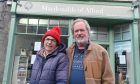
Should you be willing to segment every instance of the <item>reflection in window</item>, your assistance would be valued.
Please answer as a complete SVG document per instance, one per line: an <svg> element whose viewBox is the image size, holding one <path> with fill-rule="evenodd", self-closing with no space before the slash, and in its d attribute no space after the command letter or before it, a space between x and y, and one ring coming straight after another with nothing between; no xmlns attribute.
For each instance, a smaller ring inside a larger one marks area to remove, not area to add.
<svg viewBox="0 0 140 84"><path fill-rule="evenodd" d="M27 25L26 24L28 23L28 19L26 18L22 18L19 20L19 24Z"/></svg>
<svg viewBox="0 0 140 84"><path fill-rule="evenodd" d="M122 25L118 25L114 27L114 37L115 39L113 40L117 41L130 40L131 38L130 33L129 24L124 24Z"/></svg>
<svg viewBox="0 0 140 84"><path fill-rule="evenodd" d="M50 27L49 28L53 27L55 25L59 25L59 20L56 20L50 19L49 24Z"/></svg>
<svg viewBox="0 0 140 84"><path fill-rule="evenodd" d="M48 20L46 19L39 19L39 25L42 26L47 26L48 22Z"/></svg>
<svg viewBox="0 0 140 84"><path fill-rule="evenodd" d="M37 25L38 23L38 19L29 19L29 25Z"/></svg>
<svg viewBox="0 0 140 84"><path fill-rule="evenodd" d="M115 36L114 40L115 38L116 42L117 40L121 40L121 34L119 33L115 33L114 37Z"/></svg>
<svg viewBox="0 0 140 84"><path fill-rule="evenodd" d="M115 26L114 30L116 34L117 33L121 31L119 26Z"/></svg>
<svg viewBox="0 0 140 84"><path fill-rule="evenodd" d="M59 22L59 26L68 26L69 25L69 21L67 20L60 20Z"/></svg>
<svg viewBox="0 0 140 84"><path fill-rule="evenodd" d="M29 25L27 31L27 33L36 33L37 26L35 25Z"/></svg>
<svg viewBox="0 0 140 84"><path fill-rule="evenodd" d="M38 29L38 33L36 34L43 34L47 31L47 27L43 26L39 26Z"/></svg>
<svg viewBox="0 0 140 84"><path fill-rule="evenodd" d="M97 36L98 40L99 41L108 41L108 35L106 34L98 34L98 38Z"/></svg>
<svg viewBox="0 0 140 84"><path fill-rule="evenodd" d="M38 33L36 34L44 34L47 30L48 24L48 20L44 19L39 19L39 20Z"/></svg>
<svg viewBox="0 0 140 84"><path fill-rule="evenodd" d="M99 29L98 27L98 33L102 33L107 34L108 33L108 29L104 27L100 27Z"/></svg>
<svg viewBox="0 0 140 84"><path fill-rule="evenodd" d="M123 32L122 35L122 39L125 40L130 40L131 39L130 36L130 32Z"/></svg>
<svg viewBox="0 0 140 84"><path fill-rule="evenodd" d="M36 33L38 23L38 19L29 19L28 30L27 28L27 33Z"/></svg>
<svg viewBox="0 0 140 84"><path fill-rule="evenodd" d="M66 27L61 27L62 31L61 34L64 35L68 35L68 28Z"/></svg>
<svg viewBox="0 0 140 84"><path fill-rule="evenodd" d="M28 19L26 18L23 18L19 19L19 21L17 25L17 32L20 33L26 33L27 28L26 28L28 23Z"/></svg>
<svg viewBox="0 0 140 84"><path fill-rule="evenodd" d="M18 34L22 33L29 34L40 34L38 35L43 34L48 30L50 29L55 25L59 25L61 27L62 31L61 35L67 35L68 37L69 33L68 35L69 31L68 33L69 24L69 20L65 20L61 19L62 20L56 19L39 19L25 18L21 18L20 17L19 22L17 26L17 32Z"/></svg>
<svg viewBox="0 0 140 84"><path fill-rule="evenodd" d="M91 39L92 41L97 40L97 34L93 33L92 35L91 33Z"/></svg>
<svg viewBox="0 0 140 84"><path fill-rule="evenodd" d="M17 30L18 33L26 33L26 25L20 24L18 24L17 27L18 27Z"/></svg>
<svg viewBox="0 0 140 84"><path fill-rule="evenodd" d="M109 40L108 37L108 29L104 27L97 27L99 28L95 27L94 28L92 27L90 32L91 34L91 40L104 41L108 41Z"/></svg>

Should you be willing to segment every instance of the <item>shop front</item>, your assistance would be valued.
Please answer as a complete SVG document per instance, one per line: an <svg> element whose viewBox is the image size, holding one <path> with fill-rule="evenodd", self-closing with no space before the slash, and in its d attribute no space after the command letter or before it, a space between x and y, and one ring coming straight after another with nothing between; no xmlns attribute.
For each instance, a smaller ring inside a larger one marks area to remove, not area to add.
<svg viewBox="0 0 140 84"><path fill-rule="evenodd" d="M118 84L120 77L120 73L123 72L125 77L124 81L130 84L139 84L140 80L138 80L140 68L137 64L139 64L139 50L138 45L139 47L138 40L138 8L134 8L131 3L127 3L105 2L92 2L90 3L78 1L74 2L67 1L63 2L42 2L20 1L20 3L13 2L11 12L12 15L11 20L11 25L9 34L9 38L6 57L4 72L3 80L2 84L28 84L30 80L30 74L32 69L32 65L34 61L36 52L42 47L41 43L41 39L45 31L46 31L53 27L51 26L58 25L61 27L62 31L61 38L63 43L67 44L67 47L73 43L73 38L71 32L71 24L75 18L82 18L86 19L89 23L91 27L91 40L103 46L108 51L110 60L116 81L116 84Z"/></svg>

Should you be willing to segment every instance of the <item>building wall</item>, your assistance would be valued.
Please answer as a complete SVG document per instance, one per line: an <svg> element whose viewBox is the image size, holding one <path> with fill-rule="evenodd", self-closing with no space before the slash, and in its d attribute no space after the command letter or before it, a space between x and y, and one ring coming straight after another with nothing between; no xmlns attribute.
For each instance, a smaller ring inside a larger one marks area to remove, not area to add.
<svg viewBox="0 0 140 84"><path fill-rule="evenodd" d="M5 60L6 56L5 58L6 54L7 46L8 38L8 34L10 26L10 7L6 5L6 2L0 2L0 84L2 84L3 75L4 71L4 66Z"/></svg>

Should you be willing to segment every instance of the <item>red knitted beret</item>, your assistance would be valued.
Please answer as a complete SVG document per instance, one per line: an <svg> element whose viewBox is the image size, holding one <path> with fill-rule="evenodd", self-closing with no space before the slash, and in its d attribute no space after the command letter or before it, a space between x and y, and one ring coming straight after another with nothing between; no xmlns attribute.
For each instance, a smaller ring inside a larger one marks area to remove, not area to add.
<svg viewBox="0 0 140 84"><path fill-rule="evenodd" d="M46 32L45 33L43 37L42 38L42 43L44 43L44 39L48 36L51 36L56 39L58 47L60 45L61 39L60 38L61 30L59 26L54 26L54 27Z"/></svg>

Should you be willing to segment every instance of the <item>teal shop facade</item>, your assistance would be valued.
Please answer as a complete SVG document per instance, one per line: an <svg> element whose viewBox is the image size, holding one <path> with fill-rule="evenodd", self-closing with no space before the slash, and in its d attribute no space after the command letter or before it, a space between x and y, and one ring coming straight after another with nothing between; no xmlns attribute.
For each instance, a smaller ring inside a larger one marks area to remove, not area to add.
<svg viewBox="0 0 140 84"><path fill-rule="evenodd" d="M8 42L6 58L4 72L3 80L2 84L28 84L30 77L32 62L37 47L41 41L41 38L45 31L49 30L54 25L58 25L62 28L62 32L61 36L62 40L67 46L71 45L74 42L70 28L72 23L74 19L78 18L82 18L86 19L89 23L91 27L91 40L103 46L108 51L110 60L116 81L116 84L118 83L118 77L120 70L125 70L126 74L125 73L126 79L124 80L130 84L140 84L139 76L140 72L139 46L138 35L138 22L139 16L138 7L130 2L113 2L115 1L110 2L78 1L63 0L57 1L46 0L42 1L38 0L31 0L27 1L25 0L21 0L17 2L12 2L11 13L11 23ZM117 58L115 57L119 57L119 62L116 62Z"/></svg>

